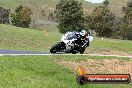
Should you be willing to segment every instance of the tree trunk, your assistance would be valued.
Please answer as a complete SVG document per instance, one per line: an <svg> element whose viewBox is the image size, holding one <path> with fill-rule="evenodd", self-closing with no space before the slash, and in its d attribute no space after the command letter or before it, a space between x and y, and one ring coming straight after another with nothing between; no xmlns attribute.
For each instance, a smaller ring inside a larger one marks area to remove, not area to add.
<svg viewBox="0 0 132 88"><path fill-rule="evenodd" d="M125 40L125 36L123 36L123 40Z"/></svg>

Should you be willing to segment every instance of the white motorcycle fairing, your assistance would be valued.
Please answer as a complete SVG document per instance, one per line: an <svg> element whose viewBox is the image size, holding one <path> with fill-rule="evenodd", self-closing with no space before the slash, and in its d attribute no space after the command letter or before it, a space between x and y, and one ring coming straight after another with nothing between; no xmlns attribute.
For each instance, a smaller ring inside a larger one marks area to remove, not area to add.
<svg viewBox="0 0 132 88"><path fill-rule="evenodd" d="M73 48L74 48L74 46L73 42L78 39L76 37L75 35L74 37L75 33L73 32L68 32L62 36L61 41L62 43L63 41L66 45L66 50L69 51Z"/></svg>

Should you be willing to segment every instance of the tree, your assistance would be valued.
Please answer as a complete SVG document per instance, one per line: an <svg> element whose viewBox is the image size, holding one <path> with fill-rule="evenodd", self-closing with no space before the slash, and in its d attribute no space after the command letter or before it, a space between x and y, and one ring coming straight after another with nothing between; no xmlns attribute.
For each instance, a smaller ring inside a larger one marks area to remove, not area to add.
<svg viewBox="0 0 132 88"><path fill-rule="evenodd" d="M104 6L108 6L109 5L109 1L107 0L106 0L103 2Z"/></svg>
<svg viewBox="0 0 132 88"><path fill-rule="evenodd" d="M129 7L132 7L132 0L131 1L127 3L128 8Z"/></svg>
<svg viewBox="0 0 132 88"><path fill-rule="evenodd" d="M0 24L9 24L9 17L11 10L10 9L6 9L2 7L0 7Z"/></svg>
<svg viewBox="0 0 132 88"><path fill-rule="evenodd" d="M128 40L129 39L132 39L131 35L132 37L132 33L129 32L132 32L132 1L130 2L127 3L127 7L122 7L122 12L124 13L123 22L124 26L123 24L122 26L119 31L119 32L123 37L124 40L126 36Z"/></svg>
<svg viewBox="0 0 132 88"><path fill-rule="evenodd" d="M96 7L91 16L92 20L90 24L90 29L95 29L96 33L97 31L98 36L112 37L110 36L112 36L113 28L112 27L115 19L115 15L109 11L111 10L107 9L109 8L105 6L100 6Z"/></svg>
<svg viewBox="0 0 132 88"><path fill-rule="evenodd" d="M92 16L90 15L84 15L84 24L85 30L89 30L90 28L90 24L92 21Z"/></svg>
<svg viewBox="0 0 132 88"><path fill-rule="evenodd" d="M131 27L130 27L129 27L127 35L128 40L132 40L132 28L131 30L132 26L131 25Z"/></svg>
<svg viewBox="0 0 132 88"><path fill-rule="evenodd" d="M25 28L29 27L29 26L31 22L31 17L32 13L31 9L30 9L26 7L24 7L20 5L17 9L16 7L15 14L12 14L11 16L11 20L12 24L16 26Z"/></svg>
<svg viewBox="0 0 132 88"><path fill-rule="evenodd" d="M119 24L119 28L118 26L119 30L118 32L119 34L120 35L123 37L123 41L127 36L128 32L129 29L128 24L127 24L123 22L124 23Z"/></svg>
<svg viewBox="0 0 132 88"><path fill-rule="evenodd" d="M62 0L59 2L60 3L56 5L56 12L55 10L57 20L59 23L58 27L60 32L63 33L67 32L68 31L79 31L82 27L83 29L83 12L82 3L75 0Z"/></svg>
<svg viewBox="0 0 132 88"><path fill-rule="evenodd" d="M131 24L132 22L132 7L126 7L126 11L125 9L124 14L125 14L123 18L125 20L123 21L129 24Z"/></svg>

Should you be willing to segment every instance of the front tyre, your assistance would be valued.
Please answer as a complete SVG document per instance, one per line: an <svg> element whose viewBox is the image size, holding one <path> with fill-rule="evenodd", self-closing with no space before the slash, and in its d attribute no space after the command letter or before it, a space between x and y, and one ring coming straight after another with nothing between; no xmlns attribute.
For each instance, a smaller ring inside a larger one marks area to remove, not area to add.
<svg viewBox="0 0 132 88"><path fill-rule="evenodd" d="M72 54L76 54L78 52L72 51Z"/></svg>
<svg viewBox="0 0 132 88"><path fill-rule="evenodd" d="M55 53L59 51L58 47L60 46L60 43L58 43L53 46L52 47L50 50L50 53Z"/></svg>
<svg viewBox="0 0 132 88"><path fill-rule="evenodd" d="M82 46L80 49L80 54L82 54L86 51L85 50L89 45L88 41L83 48Z"/></svg>
<svg viewBox="0 0 132 88"><path fill-rule="evenodd" d="M59 52L63 49L64 49L64 44L61 42L58 43L51 47L53 48L50 49L50 53L54 53Z"/></svg>
<svg viewBox="0 0 132 88"><path fill-rule="evenodd" d="M80 54L83 54L85 52L85 48L81 48L80 50Z"/></svg>

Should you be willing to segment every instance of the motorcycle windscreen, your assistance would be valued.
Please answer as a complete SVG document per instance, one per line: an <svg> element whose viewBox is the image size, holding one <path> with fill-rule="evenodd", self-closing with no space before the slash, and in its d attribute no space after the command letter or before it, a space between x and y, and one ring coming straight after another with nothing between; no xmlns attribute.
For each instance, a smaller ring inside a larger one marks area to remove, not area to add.
<svg viewBox="0 0 132 88"><path fill-rule="evenodd" d="M77 38L77 37L73 31L72 33L68 34L65 39L66 40L78 39Z"/></svg>

